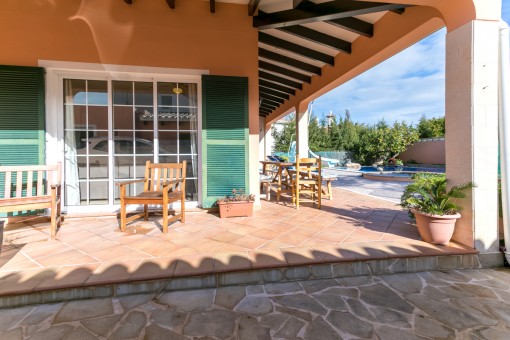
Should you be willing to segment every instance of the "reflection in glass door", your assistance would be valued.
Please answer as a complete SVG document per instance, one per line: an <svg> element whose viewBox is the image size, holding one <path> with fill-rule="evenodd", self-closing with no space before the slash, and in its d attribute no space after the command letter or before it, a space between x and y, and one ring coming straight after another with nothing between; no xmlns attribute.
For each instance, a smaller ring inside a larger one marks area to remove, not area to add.
<svg viewBox="0 0 510 340"><path fill-rule="evenodd" d="M64 79L64 124L65 154L65 189L66 205L108 204L109 191L108 174L109 161L108 156L108 94L106 81Z"/></svg>
<svg viewBox="0 0 510 340"><path fill-rule="evenodd" d="M197 137L198 127L198 110L197 87L195 83L111 81L111 94L108 90L108 81L64 79L65 176L66 206L118 203L118 190L113 181L139 179L144 177L145 164L147 160L155 162L176 162L187 161L187 201L198 201ZM143 190L143 182L130 190L129 195L134 195ZM111 98L111 111L108 110L108 98Z"/></svg>

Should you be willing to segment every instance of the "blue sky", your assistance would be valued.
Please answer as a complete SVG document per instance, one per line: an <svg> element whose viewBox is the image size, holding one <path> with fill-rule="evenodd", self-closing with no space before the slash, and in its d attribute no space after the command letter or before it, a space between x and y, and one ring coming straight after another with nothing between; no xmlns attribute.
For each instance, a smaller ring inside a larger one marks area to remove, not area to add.
<svg viewBox="0 0 510 340"><path fill-rule="evenodd" d="M384 118L387 122L402 121L417 123L423 114L428 118L444 116L445 46L446 29L441 29L421 41L348 82L340 86L315 100L313 106L313 113L321 118L331 111L336 117L343 116L345 110L349 110L352 120L361 123L373 124ZM505 21L510 23L510 0L503 0L502 16Z"/></svg>

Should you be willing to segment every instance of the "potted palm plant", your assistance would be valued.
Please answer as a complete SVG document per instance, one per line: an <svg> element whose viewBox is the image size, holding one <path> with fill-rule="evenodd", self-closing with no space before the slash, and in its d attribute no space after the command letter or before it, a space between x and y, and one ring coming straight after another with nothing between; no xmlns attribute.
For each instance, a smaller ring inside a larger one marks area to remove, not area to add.
<svg viewBox="0 0 510 340"><path fill-rule="evenodd" d="M253 215L253 205L255 197L253 194L248 195L241 189L233 189L231 194L227 195L223 198L218 199L216 202L219 208L220 218L235 217L245 216L249 217Z"/></svg>
<svg viewBox="0 0 510 340"><path fill-rule="evenodd" d="M430 243L445 245L449 243L454 231L456 220L462 216L458 212L463 209L457 205L456 200L457 199L466 197L465 190L475 187L474 182L468 182L460 185L454 186L447 190L446 185L446 179L444 175L430 174L421 173L415 176L414 181L406 187L402 196L400 205L405 208L409 209L411 215L415 217L419 233L423 240Z"/></svg>

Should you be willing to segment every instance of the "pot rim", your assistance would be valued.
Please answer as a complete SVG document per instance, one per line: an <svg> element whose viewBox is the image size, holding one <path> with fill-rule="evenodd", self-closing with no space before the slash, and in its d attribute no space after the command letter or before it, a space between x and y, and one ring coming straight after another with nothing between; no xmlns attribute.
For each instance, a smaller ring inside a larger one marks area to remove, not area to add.
<svg viewBox="0 0 510 340"><path fill-rule="evenodd" d="M440 215L425 213L421 211L414 209L410 209L412 213L426 216L431 217L438 219L457 219L461 217L461 214L457 212L458 213L447 215Z"/></svg>

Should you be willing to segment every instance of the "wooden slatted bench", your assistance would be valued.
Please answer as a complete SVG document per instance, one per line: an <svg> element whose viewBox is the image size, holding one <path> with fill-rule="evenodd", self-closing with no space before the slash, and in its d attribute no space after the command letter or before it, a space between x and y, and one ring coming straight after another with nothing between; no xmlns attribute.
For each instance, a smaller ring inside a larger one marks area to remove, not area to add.
<svg viewBox="0 0 510 340"><path fill-rule="evenodd" d="M0 191L0 212L17 212L50 208L51 228L51 239L55 238L57 229L62 224L61 207L61 163L55 165L6 166L0 166L0 187L3 183L3 195Z"/></svg>

